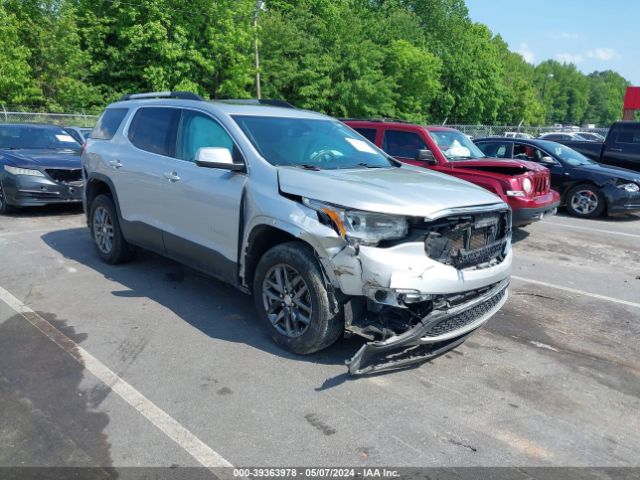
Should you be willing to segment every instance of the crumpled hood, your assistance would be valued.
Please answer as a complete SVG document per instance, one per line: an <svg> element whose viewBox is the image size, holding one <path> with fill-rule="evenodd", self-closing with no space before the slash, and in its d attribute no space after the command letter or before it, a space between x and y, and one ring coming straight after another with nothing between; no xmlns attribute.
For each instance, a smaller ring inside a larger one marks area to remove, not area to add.
<svg viewBox="0 0 640 480"><path fill-rule="evenodd" d="M459 168L472 169L476 166L478 170L487 169L495 169L495 173L500 173L499 170L503 168L505 172L512 171L514 175L519 171L523 174L529 171L538 172L545 171L547 168L535 162L515 159L482 158L482 159L467 160L461 161L452 161L447 164L453 168Z"/></svg>
<svg viewBox="0 0 640 480"><path fill-rule="evenodd" d="M24 149L22 150L0 150L0 158L18 167L31 168L66 168L70 169L81 168L79 151L69 150L54 150L34 149L30 150Z"/></svg>
<svg viewBox="0 0 640 480"><path fill-rule="evenodd" d="M399 168L328 170L315 171L292 167L278 167L279 189L285 193L302 196L350 208L375 212L413 216L429 216L446 209L462 207L470 207L492 204L506 206L499 197L482 188L450 176L422 169L403 166Z"/></svg>
<svg viewBox="0 0 640 480"><path fill-rule="evenodd" d="M584 165L573 167L574 169L592 172L596 173L600 175L605 175L610 177L613 179L619 179L628 180L640 184L640 172L634 171L619 167L603 164L590 164L588 165Z"/></svg>

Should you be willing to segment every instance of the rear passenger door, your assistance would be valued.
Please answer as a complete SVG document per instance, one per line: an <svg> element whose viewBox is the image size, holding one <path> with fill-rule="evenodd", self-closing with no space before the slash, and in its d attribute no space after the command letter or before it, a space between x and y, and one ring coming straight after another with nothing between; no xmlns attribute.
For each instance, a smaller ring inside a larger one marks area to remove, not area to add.
<svg viewBox="0 0 640 480"><path fill-rule="evenodd" d="M159 252L163 252L162 232L166 227L164 209L164 186L167 181L166 174L172 166L177 128L180 117L180 109L168 107L141 107L135 113L124 133L131 144L120 150L120 155L113 167L118 200L123 219L132 224L127 226L127 237L132 242Z"/></svg>
<svg viewBox="0 0 640 480"><path fill-rule="evenodd" d="M169 256L231 283L237 283L238 243L242 195L246 179L246 173L214 168L200 167L194 162L198 149L206 147L216 147L229 149L236 163L244 162L240 151L225 128L208 113L184 108L178 129L175 156L171 161L169 172L173 178L164 183L164 210L165 222L164 243Z"/></svg>

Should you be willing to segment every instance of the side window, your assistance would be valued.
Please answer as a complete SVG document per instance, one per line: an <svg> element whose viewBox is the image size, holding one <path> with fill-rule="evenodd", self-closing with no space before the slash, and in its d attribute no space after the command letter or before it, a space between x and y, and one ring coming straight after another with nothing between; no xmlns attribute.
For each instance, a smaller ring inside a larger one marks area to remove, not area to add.
<svg viewBox="0 0 640 480"><path fill-rule="evenodd" d="M616 138L616 143L640 144L640 126L636 125L623 125L619 129Z"/></svg>
<svg viewBox="0 0 640 480"><path fill-rule="evenodd" d="M128 137L132 144L141 149L149 152L171 157L175 154L175 138L181 111L176 108L159 108L149 107L138 110L133 119L129 129Z"/></svg>
<svg viewBox="0 0 640 480"><path fill-rule="evenodd" d="M98 120L94 128L88 136L93 139L111 140L118 129L128 111L126 108L112 108L110 109L106 109Z"/></svg>
<svg viewBox="0 0 640 480"><path fill-rule="evenodd" d="M238 153L235 150L234 143L229 135L216 120L202 113L188 110L184 110L178 133L176 153L176 157L183 160L194 162L198 149L206 147L214 147L225 148L229 150L237 161L236 157Z"/></svg>
<svg viewBox="0 0 640 480"><path fill-rule="evenodd" d="M377 133L376 129L370 128L355 128L355 129L358 133L366 138L371 142L375 144L376 138L376 133Z"/></svg>
<svg viewBox="0 0 640 480"><path fill-rule="evenodd" d="M411 132L392 130L386 130L384 134L383 149L389 154L395 157L415 158L419 150L428 148L418 134Z"/></svg>
<svg viewBox="0 0 640 480"><path fill-rule="evenodd" d="M482 142L477 145L479 148L486 156L496 158L506 158L508 153L508 142Z"/></svg>
<svg viewBox="0 0 640 480"><path fill-rule="evenodd" d="M545 153L537 148L529 145L517 143L514 145L513 158L518 159L536 162L540 162L545 155Z"/></svg>

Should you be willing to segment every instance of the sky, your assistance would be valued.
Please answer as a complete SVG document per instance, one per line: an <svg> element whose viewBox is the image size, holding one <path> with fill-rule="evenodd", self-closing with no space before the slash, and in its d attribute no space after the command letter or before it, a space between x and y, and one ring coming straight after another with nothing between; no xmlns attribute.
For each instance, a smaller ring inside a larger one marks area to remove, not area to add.
<svg viewBox="0 0 640 480"><path fill-rule="evenodd" d="M466 0L470 16L474 21L486 24L495 34L500 34L509 45L510 49L519 53L530 63L536 65L544 60L551 59L575 64L583 73L590 73L595 70L615 70L635 85L640 87L640 0Z"/></svg>

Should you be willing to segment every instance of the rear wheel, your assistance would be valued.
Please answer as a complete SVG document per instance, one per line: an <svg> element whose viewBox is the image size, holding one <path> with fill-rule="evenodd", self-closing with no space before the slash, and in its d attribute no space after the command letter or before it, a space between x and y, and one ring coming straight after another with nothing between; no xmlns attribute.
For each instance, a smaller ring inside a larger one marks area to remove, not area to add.
<svg viewBox="0 0 640 480"><path fill-rule="evenodd" d="M259 315L267 325L275 342L289 351L299 354L309 354L328 347L338 339L344 328L344 319L342 309L335 313L332 308L332 301L326 288L320 268L311 248L301 242L290 242L275 246L264 254L257 266L253 284L254 301Z"/></svg>
<svg viewBox="0 0 640 480"><path fill-rule="evenodd" d="M132 247L128 244L123 236L121 231L115 206L111 196L102 194L97 196L93 201L91 205L90 215L91 223L91 232L97 252L103 261L110 264L117 264L126 262L131 258L134 252Z"/></svg>
<svg viewBox="0 0 640 480"><path fill-rule="evenodd" d="M582 184L574 187L568 192L566 204L568 212L576 217L589 218L595 218L600 216L605 210L605 199L599 188L588 184Z"/></svg>
<svg viewBox="0 0 640 480"><path fill-rule="evenodd" d="M15 209L12 206L8 205L2 188L2 185L0 183L0 214L6 214L11 212Z"/></svg>

